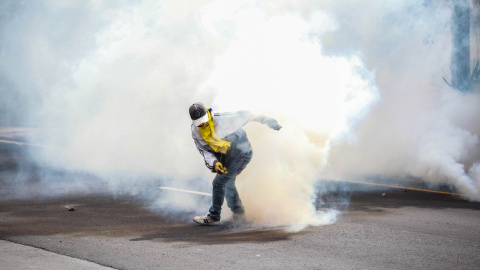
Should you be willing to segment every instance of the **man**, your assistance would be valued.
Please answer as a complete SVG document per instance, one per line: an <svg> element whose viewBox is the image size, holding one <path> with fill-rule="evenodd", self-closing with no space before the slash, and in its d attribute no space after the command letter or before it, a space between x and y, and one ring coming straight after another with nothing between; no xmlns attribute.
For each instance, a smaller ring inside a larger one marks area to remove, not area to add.
<svg viewBox="0 0 480 270"><path fill-rule="evenodd" d="M242 111L231 113L213 113L211 108L206 108L202 103L198 102L190 106L189 111L191 118L193 122L191 126L192 136L196 146L200 153L204 158L205 164L212 172L217 173L213 181L212 198L212 205L209 210L209 214L205 216L197 216L193 218L194 222L201 225L220 225L220 219L221 209L225 196L227 204L233 213L231 221L243 220L245 211L235 185L236 176L240 174L250 161L252 157L252 149L245 131L241 128L250 121L256 121L267 125L274 130L279 130L282 128L274 118L263 116L255 115L246 111Z"/></svg>

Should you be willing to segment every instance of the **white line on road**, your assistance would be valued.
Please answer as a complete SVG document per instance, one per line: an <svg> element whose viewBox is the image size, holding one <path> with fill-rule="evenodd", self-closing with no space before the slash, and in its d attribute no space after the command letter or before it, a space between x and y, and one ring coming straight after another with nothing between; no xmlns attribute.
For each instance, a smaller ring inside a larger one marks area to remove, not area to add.
<svg viewBox="0 0 480 270"><path fill-rule="evenodd" d="M207 196L213 196L209 193L201 192L189 190L175 188L169 187L159 187L159 189L163 189L176 191L188 193L197 194Z"/></svg>

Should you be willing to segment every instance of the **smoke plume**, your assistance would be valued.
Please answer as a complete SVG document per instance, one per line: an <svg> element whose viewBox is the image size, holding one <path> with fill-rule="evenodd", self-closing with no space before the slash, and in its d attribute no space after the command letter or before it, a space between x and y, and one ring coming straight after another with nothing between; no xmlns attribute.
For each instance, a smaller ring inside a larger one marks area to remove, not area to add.
<svg viewBox="0 0 480 270"><path fill-rule="evenodd" d="M449 72L450 50L450 5L435 1L193 1L51 1L35 2L4 1L1 5L1 125L26 125L48 130L48 136L32 137L32 142L49 146L30 151L31 156L45 167L86 172L95 176L112 192L133 194L146 198L153 206L176 211L195 211L205 214L210 202L191 195L156 191L158 183L181 188L208 192L214 175L208 171L191 138L188 107L199 100L216 111L248 110L275 117L283 127L279 133L257 123L248 123L245 128L255 152L252 162L237 179L237 186L246 207L248 219L261 226L287 226L292 230L334 222L337 214L334 210L318 211L313 203L318 195L314 185L322 185L321 179L343 180L376 177L403 180L416 179L430 185L448 184L473 200L480 200L480 151L478 139L479 90L461 94L443 84L442 76ZM86 190L96 183L88 181ZM143 184L154 188L138 188Z"/></svg>

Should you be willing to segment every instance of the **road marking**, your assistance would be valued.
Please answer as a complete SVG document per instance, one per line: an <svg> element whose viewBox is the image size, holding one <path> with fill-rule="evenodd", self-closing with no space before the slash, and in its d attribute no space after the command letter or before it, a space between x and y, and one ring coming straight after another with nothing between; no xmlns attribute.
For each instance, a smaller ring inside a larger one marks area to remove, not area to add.
<svg viewBox="0 0 480 270"><path fill-rule="evenodd" d="M462 196L466 196L462 194L449 192L433 190L416 188L401 186L382 184L367 182L351 180L336 180L334 181L346 182L362 184L377 186L394 188L410 190L425 192L435 193L442 194L457 196ZM207 193L190 190L174 188L170 187L159 187L159 189L163 189L176 191L188 193L197 194L207 196L213 196L209 193Z"/></svg>
<svg viewBox="0 0 480 270"><path fill-rule="evenodd" d="M207 196L213 196L209 193L207 193L195 191L182 189L175 188L169 187L159 187L159 189L163 189L177 191L181 192L197 194Z"/></svg>
<svg viewBox="0 0 480 270"><path fill-rule="evenodd" d="M334 181L347 182L361 184L371 185L375 186L388 187L393 188L410 190L433 193L450 195L457 196L462 196L466 197L466 196L462 194L449 192L433 190L417 188L401 186L393 185L382 184L367 182L351 180L336 180ZM174 188L170 187L159 187L159 189L163 189L176 191L188 193L197 194L207 196L213 196L209 193L207 193L190 190Z"/></svg>
<svg viewBox="0 0 480 270"><path fill-rule="evenodd" d="M37 146L40 147L46 147L45 145L33 144L26 143L22 142L13 141L5 140L0 140L0 143L7 143L19 145Z"/></svg>
<svg viewBox="0 0 480 270"><path fill-rule="evenodd" d="M378 186L395 188L402 189L418 191L426 192L443 194L450 195L458 196L462 196L466 197L465 195L456 193L441 191L425 189L416 188L400 186L383 184L373 183L360 181L350 180L334 180L337 181L346 182L364 184Z"/></svg>

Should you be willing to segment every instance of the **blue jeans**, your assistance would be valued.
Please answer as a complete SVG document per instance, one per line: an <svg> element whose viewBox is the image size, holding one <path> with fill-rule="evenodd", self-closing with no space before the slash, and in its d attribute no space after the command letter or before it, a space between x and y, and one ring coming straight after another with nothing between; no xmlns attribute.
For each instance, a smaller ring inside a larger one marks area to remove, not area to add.
<svg viewBox="0 0 480 270"><path fill-rule="evenodd" d="M213 185L212 194L212 205L209 210L210 216L213 220L220 220L221 208L224 201L224 197L226 198L227 204L233 213L239 214L243 214L245 211L237 190L235 184L236 176L240 174L246 167L251 160L253 155L251 151L248 152L244 152L235 157L227 159L225 163L227 168L228 174L217 174L214 179L212 185Z"/></svg>

